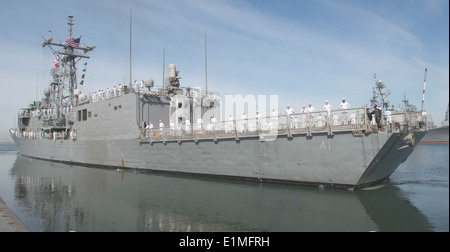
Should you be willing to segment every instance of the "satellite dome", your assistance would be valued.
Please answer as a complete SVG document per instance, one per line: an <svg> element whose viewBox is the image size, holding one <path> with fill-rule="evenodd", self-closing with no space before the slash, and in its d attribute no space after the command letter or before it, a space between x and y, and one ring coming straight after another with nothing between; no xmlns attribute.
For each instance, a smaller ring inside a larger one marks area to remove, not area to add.
<svg viewBox="0 0 450 252"><path fill-rule="evenodd" d="M51 96L50 95L51 90L50 87L48 87L44 89L44 95L47 97Z"/></svg>
<svg viewBox="0 0 450 252"><path fill-rule="evenodd" d="M147 78L146 80L145 78L144 85L149 88L152 87L153 87L154 83L154 80L151 78Z"/></svg>
<svg viewBox="0 0 450 252"><path fill-rule="evenodd" d="M78 99L80 102L88 100L87 99L87 95L85 94L80 94L78 97Z"/></svg>

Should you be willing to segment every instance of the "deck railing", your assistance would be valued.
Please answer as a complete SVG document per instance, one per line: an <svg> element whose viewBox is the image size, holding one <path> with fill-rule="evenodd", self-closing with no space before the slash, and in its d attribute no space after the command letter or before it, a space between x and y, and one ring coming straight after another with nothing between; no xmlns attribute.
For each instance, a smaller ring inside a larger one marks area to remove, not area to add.
<svg viewBox="0 0 450 252"><path fill-rule="evenodd" d="M289 138L296 136L305 135L308 137L319 134L326 134L331 136L340 132L351 132L355 136L360 136L380 131L379 126L370 121L365 107L342 110L322 111L265 117L216 122L215 123L205 122L200 125L195 123L188 126L184 124L179 124L173 127L168 126L161 128L146 129L141 127L138 129L137 138L140 142L162 142L212 140L217 141L223 139L233 139L237 141L242 138L257 137L262 141L266 141L281 136L286 136ZM389 132L409 132L413 130L427 130L427 125L420 113L396 112L391 115L392 119L392 123L387 123L384 117L381 122L382 130ZM56 130L52 130L50 126L45 132L54 132L58 135L53 136L49 135L48 138L53 139L76 139L67 137L67 132L71 132L72 127L60 127ZM14 136L36 139L36 134L31 138L27 132L43 132L43 129L27 129L20 133L18 129L14 129Z"/></svg>
<svg viewBox="0 0 450 252"><path fill-rule="evenodd" d="M371 133L378 130L377 126L372 124L368 117L366 107L341 110L334 110L329 113L326 111L320 111L308 113L299 113L288 115L271 116L259 118L241 119L230 121L224 121L212 123L208 122L204 122L200 125L195 123L188 126L184 124L179 124L173 127L168 127L148 129L140 128L138 132L138 139L142 142L169 142L196 141L208 139L216 141L223 139L233 139L238 140L242 138L254 137L258 137L262 140L272 137L283 136L291 137L299 135L304 135L311 137L316 134L324 134L333 135L338 132L351 132L356 136L360 136ZM387 125L383 124L387 131L403 131L415 128L418 124L416 119L412 118L406 113L402 112L392 114L392 125Z"/></svg>

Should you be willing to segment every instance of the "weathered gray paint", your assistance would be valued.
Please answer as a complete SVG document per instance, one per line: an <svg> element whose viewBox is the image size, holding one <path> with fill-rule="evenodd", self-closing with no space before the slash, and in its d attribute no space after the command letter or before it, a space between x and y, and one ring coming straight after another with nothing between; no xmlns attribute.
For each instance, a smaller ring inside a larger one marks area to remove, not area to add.
<svg viewBox="0 0 450 252"><path fill-rule="evenodd" d="M336 133L332 136L325 134L314 134L311 138L305 135L279 136L273 141L263 141L258 137L220 139L215 141L211 139L195 141L144 142L138 139L138 126L136 122L136 104L136 95L132 93L117 98L86 104L75 109L87 109L92 113L87 121L76 122L74 126L77 133L76 140L65 140L29 139L18 137L13 138L20 152L27 156L56 161L70 162L79 164L142 169L157 171L183 173L267 181L351 187L367 186L389 177L399 164L405 160L423 136L425 132L414 132L416 140L413 146L409 144L407 133L373 133L356 136L351 132ZM151 113L151 120L157 122L160 118ZM167 111L162 109L160 117ZM155 128L159 127L154 122Z"/></svg>

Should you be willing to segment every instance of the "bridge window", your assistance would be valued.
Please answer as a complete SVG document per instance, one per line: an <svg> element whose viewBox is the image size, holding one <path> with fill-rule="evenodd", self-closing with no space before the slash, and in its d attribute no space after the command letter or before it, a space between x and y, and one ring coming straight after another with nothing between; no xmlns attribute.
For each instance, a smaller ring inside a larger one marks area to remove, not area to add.
<svg viewBox="0 0 450 252"><path fill-rule="evenodd" d="M82 120L85 121L87 120L87 109L83 109L82 112Z"/></svg>

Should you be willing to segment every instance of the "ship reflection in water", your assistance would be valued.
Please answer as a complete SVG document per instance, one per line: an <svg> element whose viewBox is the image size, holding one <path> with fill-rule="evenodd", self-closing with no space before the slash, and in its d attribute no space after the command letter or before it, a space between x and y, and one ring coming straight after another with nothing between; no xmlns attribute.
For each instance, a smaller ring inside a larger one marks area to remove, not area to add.
<svg viewBox="0 0 450 252"><path fill-rule="evenodd" d="M238 181L200 179L182 176L169 176L131 170L99 169L38 160L18 155L9 174L13 178L14 190L14 200L18 206L14 211L25 223L31 231L190 231L372 231L435 231L435 227L430 221L411 201L401 187L389 181L375 189L353 191L341 189L322 189L311 187L250 183ZM448 175L447 177L447 197L448 195ZM448 211L447 213L447 232L448 230Z"/></svg>

